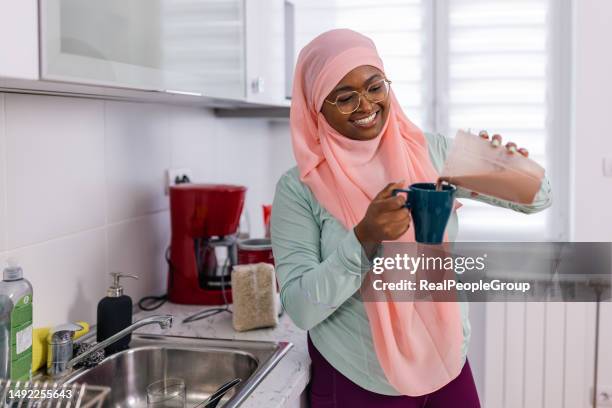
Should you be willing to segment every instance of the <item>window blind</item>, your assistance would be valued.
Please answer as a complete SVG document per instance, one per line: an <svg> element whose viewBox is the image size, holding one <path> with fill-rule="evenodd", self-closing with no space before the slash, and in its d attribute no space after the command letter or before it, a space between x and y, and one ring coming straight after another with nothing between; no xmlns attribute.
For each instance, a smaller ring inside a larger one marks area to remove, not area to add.
<svg viewBox="0 0 612 408"><path fill-rule="evenodd" d="M551 147L551 139L559 130L558 112L551 110L556 94L552 84L558 77L558 62L554 47L559 44L558 32L553 31L558 19L552 0L383 0L376 2L365 0L293 0L295 5L296 55L305 44L321 32L334 28L350 28L368 35L375 41L396 95L409 118L424 130L436 132L453 137L458 129L470 129L476 133L482 129L501 134L506 142L511 140L528 149L531 157L546 168L549 180L555 177L551 160L556 152ZM544 240L552 236L553 211L526 215L465 199L461 210L458 240Z"/></svg>
<svg viewBox="0 0 612 408"><path fill-rule="evenodd" d="M549 35L549 0L447 0L439 3L447 9L435 23L443 26L437 32L446 33L437 43L441 76L438 83L441 118L438 124L440 131L452 137L458 129L471 129L475 134L484 128L491 134L500 133L505 141L513 141L529 150L531 157L546 168L548 163L547 146L550 134L548 125L549 105L548 100L550 60L552 56ZM548 234L549 217L547 212L526 215L509 211L470 200L463 200L464 205L460 210L458 240L544 240Z"/></svg>
<svg viewBox="0 0 612 408"><path fill-rule="evenodd" d="M425 69L427 65L426 51L424 45L426 40L424 0L383 0L375 2L368 0L294 0L295 10L295 26L296 58L302 47L322 32L336 28L348 28L363 33L374 41L385 65L386 74L392 82L392 87L408 117L418 126L423 127L426 113L425 109L424 96L426 89Z"/></svg>

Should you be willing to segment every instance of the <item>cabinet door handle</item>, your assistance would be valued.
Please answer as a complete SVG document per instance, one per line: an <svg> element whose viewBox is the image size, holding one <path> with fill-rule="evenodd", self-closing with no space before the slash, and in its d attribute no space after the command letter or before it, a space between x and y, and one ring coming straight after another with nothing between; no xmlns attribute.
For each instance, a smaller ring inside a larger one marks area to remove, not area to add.
<svg viewBox="0 0 612 408"><path fill-rule="evenodd" d="M256 94L259 94L264 92L264 78L262 77L256 77L256 78L252 80L251 85L252 92Z"/></svg>
<svg viewBox="0 0 612 408"><path fill-rule="evenodd" d="M295 55L295 6L291 0L284 0L284 20L285 62L285 99L291 99L292 91L293 74Z"/></svg>

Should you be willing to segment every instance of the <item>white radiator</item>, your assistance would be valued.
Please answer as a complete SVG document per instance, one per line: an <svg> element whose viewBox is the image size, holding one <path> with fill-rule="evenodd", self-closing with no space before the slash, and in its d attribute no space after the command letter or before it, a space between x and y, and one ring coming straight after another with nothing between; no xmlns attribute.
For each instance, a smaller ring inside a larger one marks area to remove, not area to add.
<svg viewBox="0 0 612 408"><path fill-rule="evenodd" d="M475 337L484 333L484 361L481 368L484 392L481 398L484 408L592 408L591 400L594 354L595 305L591 303L488 303L485 307L484 330L474 326ZM600 343L600 350L606 345Z"/></svg>

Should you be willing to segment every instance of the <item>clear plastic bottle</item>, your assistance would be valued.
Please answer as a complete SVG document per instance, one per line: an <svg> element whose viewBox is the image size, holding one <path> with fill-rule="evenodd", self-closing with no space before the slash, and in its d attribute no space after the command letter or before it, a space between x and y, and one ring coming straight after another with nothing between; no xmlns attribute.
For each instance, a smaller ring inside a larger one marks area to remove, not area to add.
<svg viewBox="0 0 612 408"><path fill-rule="evenodd" d="M31 379L32 369L32 322L33 312L32 301L33 289L29 281L23 278L23 270L13 262L9 262L9 266L3 270L3 279L0 283L0 378L23 381Z"/></svg>
<svg viewBox="0 0 612 408"><path fill-rule="evenodd" d="M466 132L458 131L439 179L468 190L510 201L525 204L531 204L540 188L545 172L543 168L534 161L520 154L509 154L505 148L496 148L487 140Z"/></svg>

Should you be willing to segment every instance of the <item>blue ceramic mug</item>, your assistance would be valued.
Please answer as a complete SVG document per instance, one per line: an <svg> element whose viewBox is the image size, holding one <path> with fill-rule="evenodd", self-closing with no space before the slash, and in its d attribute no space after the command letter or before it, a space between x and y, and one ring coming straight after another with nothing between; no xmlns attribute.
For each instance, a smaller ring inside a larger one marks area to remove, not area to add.
<svg viewBox="0 0 612 408"><path fill-rule="evenodd" d="M412 217L415 234L415 240L420 243L429 244L439 244L443 242L445 230L451 213L453 209L456 187L449 185L443 185L441 191L436 191L436 183L417 183L412 185L407 189L394 189L391 193L395 196L400 193L407 193L406 208L410 209Z"/></svg>

